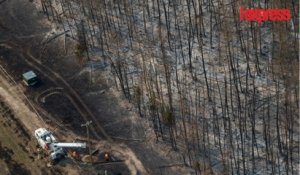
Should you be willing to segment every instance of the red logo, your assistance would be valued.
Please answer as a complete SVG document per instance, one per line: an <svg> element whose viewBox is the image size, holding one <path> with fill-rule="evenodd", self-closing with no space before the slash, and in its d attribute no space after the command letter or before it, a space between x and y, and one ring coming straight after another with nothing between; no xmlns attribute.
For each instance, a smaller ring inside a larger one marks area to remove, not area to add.
<svg viewBox="0 0 300 175"><path fill-rule="evenodd" d="M256 21L261 24L264 21L269 21L267 20L276 21L289 21L291 18L291 13L289 9L249 9L245 9L242 7L240 7L240 20L243 21L243 20L250 21Z"/></svg>

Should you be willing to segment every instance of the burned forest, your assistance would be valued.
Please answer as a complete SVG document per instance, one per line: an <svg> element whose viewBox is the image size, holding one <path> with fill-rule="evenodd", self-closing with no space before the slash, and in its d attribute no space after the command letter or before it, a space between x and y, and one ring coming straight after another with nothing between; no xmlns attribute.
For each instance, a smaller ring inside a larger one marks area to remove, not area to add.
<svg viewBox="0 0 300 175"><path fill-rule="evenodd" d="M298 174L300 170L299 135L299 1L293 0L111 0L34 0L24 3L35 9L34 13L44 20L47 27L47 34L37 34L45 28L34 28L32 32L26 26L7 26L5 16L0 16L0 27L19 42L19 50L30 59L37 58L36 62L42 65L37 71L47 70L41 79L50 79L40 86L54 87L59 85L63 90L57 89L55 98L45 95L38 99L48 99L41 107L62 116L66 114L65 108L53 107L60 95L67 91L65 101L75 106L68 114L76 124L68 129L85 138L85 130L79 126L88 119L79 117L85 113L93 120L95 129L91 129L91 137L96 140L101 138L115 144L121 143L127 145L141 163L135 163L136 168L141 164L146 168L144 172L137 168L136 174L194 174L198 175L215 174L260 174ZM268 14L273 13L271 9L287 9L290 14L289 20L277 21L270 17L263 21L241 20L240 7L251 9L269 9ZM2 64L13 74L15 73L9 62L1 60ZM118 109L110 109L112 98L116 104L126 104ZM0 7L10 3L17 6L18 0L0 2ZM30 90L28 99L34 101L36 93ZM1 41L13 47L4 35ZM76 105L84 110L76 114ZM21 48L22 43L29 46L27 50ZM147 153L151 146L154 154ZM4 28L16 28L9 31ZM80 105L81 99L86 105ZM34 35L40 36L27 38Z"/></svg>

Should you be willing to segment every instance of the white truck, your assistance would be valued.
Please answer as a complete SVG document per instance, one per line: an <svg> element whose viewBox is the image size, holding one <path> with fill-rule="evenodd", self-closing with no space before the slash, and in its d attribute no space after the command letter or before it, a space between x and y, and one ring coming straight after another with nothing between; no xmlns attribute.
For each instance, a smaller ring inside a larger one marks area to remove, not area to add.
<svg viewBox="0 0 300 175"><path fill-rule="evenodd" d="M50 154L50 157L51 161L57 162L58 161L65 157L67 154L66 150L64 149L71 148L86 148L86 143L65 143L57 142L56 138L54 136L51 132L44 128L40 128L36 130L34 134L38 142L38 144Z"/></svg>

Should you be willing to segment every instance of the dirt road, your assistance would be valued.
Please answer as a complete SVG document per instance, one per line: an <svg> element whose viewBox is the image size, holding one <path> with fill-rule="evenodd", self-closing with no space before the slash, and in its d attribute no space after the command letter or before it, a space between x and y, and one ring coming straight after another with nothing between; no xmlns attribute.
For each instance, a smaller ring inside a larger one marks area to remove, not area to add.
<svg viewBox="0 0 300 175"><path fill-rule="evenodd" d="M3 75L3 70L0 71L0 132L1 132L0 139L0 165L1 173L10 174L61 174L57 172L58 168L46 168L47 158L40 156L36 147L36 141L32 138L32 134L35 128L42 126L45 126L45 124L28 106L24 97L22 88L19 84L15 84L7 77Z"/></svg>
<svg viewBox="0 0 300 175"><path fill-rule="evenodd" d="M0 77L0 95L1 99L5 99L5 103L9 106L16 116L22 125L24 125L27 131L26 134L30 134L34 132L35 129L40 127L53 128L53 126L49 126L39 114L36 109L33 110L28 107L30 104L34 109L35 107L25 95L24 92L24 85L16 83L9 75L7 77L7 72L1 66ZM147 174L142 164L136 157L134 153L128 148L124 145L120 145L112 142L113 141L103 141L97 146L100 147L103 145L108 145L109 143L109 148L111 151L116 150L120 153L122 157L126 158L125 163L129 169L132 174L139 174L137 173ZM81 138L69 132L68 138ZM69 172L70 167L66 168L60 171L65 171ZM32 171L37 171L41 170L41 168L33 168ZM82 171L73 171L74 172L70 174L77 174ZM15 140L18 142L24 138L21 137ZM91 140L97 145L98 140ZM36 141L31 138L32 143ZM41 174L36 172L32 174ZM6 168L8 172L9 172L9 168ZM44 163L46 164L46 160Z"/></svg>
<svg viewBox="0 0 300 175"><path fill-rule="evenodd" d="M32 112L35 110L30 110L26 104L25 105L25 101L31 106L33 107L32 103L29 100L24 94L24 89L22 85L15 82L12 77L9 76L9 75L1 65L0 66L0 80L1 84L0 89L0 95L10 107L22 122L25 126L27 128L33 133L33 128L36 128L40 126L44 126L46 125L42 119L41 121L41 116L39 116L37 112Z"/></svg>

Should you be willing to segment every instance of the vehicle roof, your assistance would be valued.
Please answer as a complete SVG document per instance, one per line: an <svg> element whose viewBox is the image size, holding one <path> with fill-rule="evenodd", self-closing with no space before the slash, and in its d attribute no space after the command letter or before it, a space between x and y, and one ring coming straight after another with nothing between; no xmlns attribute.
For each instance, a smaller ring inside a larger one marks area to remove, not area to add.
<svg viewBox="0 0 300 175"><path fill-rule="evenodd" d="M27 72L22 74L22 75L25 80L29 80L33 78L36 78L37 76L34 72L30 70L30 71Z"/></svg>
<svg viewBox="0 0 300 175"><path fill-rule="evenodd" d="M44 134L49 134L50 133L47 129L43 128L38 128L40 129L35 130L35 134L37 134L39 136L46 135Z"/></svg>

